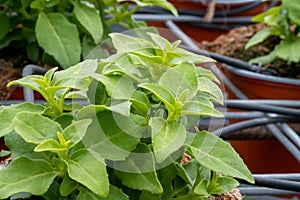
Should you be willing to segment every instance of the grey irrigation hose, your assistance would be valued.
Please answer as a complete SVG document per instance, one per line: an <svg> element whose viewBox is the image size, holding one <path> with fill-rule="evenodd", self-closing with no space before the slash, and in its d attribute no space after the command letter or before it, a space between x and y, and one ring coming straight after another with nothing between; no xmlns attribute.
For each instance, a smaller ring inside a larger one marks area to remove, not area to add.
<svg viewBox="0 0 300 200"><path fill-rule="evenodd" d="M272 132L272 133L284 146L294 157L300 164L300 152L299 148L297 148L291 140L284 135L280 129L276 126L272 124L268 124L265 126L269 129L268 130Z"/></svg>
<svg viewBox="0 0 300 200"><path fill-rule="evenodd" d="M255 186L269 187L270 188L286 190L298 192L300 192L300 182L294 181L277 179L273 178L263 177L254 177L255 181ZM247 183L245 181L241 180L239 180L239 182L243 183Z"/></svg>
<svg viewBox="0 0 300 200"><path fill-rule="evenodd" d="M248 128L270 124L281 122L292 121L296 120L295 118L280 116L276 116L274 117L265 117L257 118L249 120L236 123L229 125L226 126L226 127L213 131L213 134L223 136L223 137L235 132L241 130Z"/></svg>
<svg viewBox="0 0 300 200"><path fill-rule="evenodd" d="M226 106L232 108L247 110L252 110L265 112L270 113L274 113L284 115L288 115L296 117L298 117L299 122L300 120L300 110L298 109L286 108L285 106L284 108L276 106L261 104L254 104L244 103L238 102L226 101Z"/></svg>
<svg viewBox="0 0 300 200"><path fill-rule="evenodd" d="M280 174L253 174L254 177L262 178L266 177L267 178L272 178L286 180L300 181L300 173L284 173Z"/></svg>
<svg viewBox="0 0 300 200"><path fill-rule="evenodd" d="M254 104L265 104L274 106L289 107L300 107L300 101L298 100L277 100L269 99L263 100L265 99L251 100L238 100L234 99L232 100L227 100L227 102L239 103Z"/></svg>
<svg viewBox="0 0 300 200"><path fill-rule="evenodd" d="M226 56L211 52L210 52L203 50L199 50L194 48L183 46L181 47L196 54L202 55L210 57L218 62L224 63L228 65L232 66L236 68L242 69L254 72L259 72L261 68L255 65L252 65L246 62ZM269 72L272 73L272 71Z"/></svg>
<svg viewBox="0 0 300 200"><path fill-rule="evenodd" d="M177 17L173 15L169 14L159 14L161 15L155 14L134 14L133 17L135 20L142 21L159 21L164 22L168 20L171 20L177 22L184 22L188 23L195 22L203 22L203 17L194 16L190 15L181 15ZM219 17L213 18L211 23L224 23L222 22L231 23L247 23L251 22L252 16L240 16L238 17L226 17L226 19L222 17ZM112 16L108 15L108 19L109 18Z"/></svg>
<svg viewBox="0 0 300 200"><path fill-rule="evenodd" d="M257 196L258 195L277 195L294 194L299 194L300 192L289 191L287 190L275 189L266 187L250 186L242 186L238 188L241 194L246 195L253 195ZM272 197L272 200L274 200L274 197ZM263 199L262 197L261 199Z"/></svg>
<svg viewBox="0 0 300 200"><path fill-rule="evenodd" d="M284 123L279 123L278 125L280 128L291 141L293 141L296 146L300 149L300 138L298 134L298 133L295 132L291 127Z"/></svg>
<svg viewBox="0 0 300 200"><path fill-rule="evenodd" d="M244 119L257 118L264 117L264 113L260 112L253 111L255 112L226 112L224 115L225 118L228 119Z"/></svg>
<svg viewBox="0 0 300 200"><path fill-rule="evenodd" d="M264 125L268 126L267 127L272 133L286 148L295 158L299 163L300 161L300 153L299 149L295 146L293 142L292 142L287 138L285 136L275 125L272 125L275 123L291 121L296 121L300 119L298 118L294 118L286 116L276 116L274 117L268 117L258 118L250 120L244 121L229 125L223 128L213 131L213 134L223 137L227 136L234 132L248 128Z"/></svg>
<svg viewBox="0 0 300 200"><path fill-rule="evenodd" d="M24 77L35 74L44 74L47 70L41 67L34 65L29 65L25 66L22 72L22 76ZM32 89L28 88L23 88L24 96L24 100L28 102L34 103L34 93Z"/></svg>

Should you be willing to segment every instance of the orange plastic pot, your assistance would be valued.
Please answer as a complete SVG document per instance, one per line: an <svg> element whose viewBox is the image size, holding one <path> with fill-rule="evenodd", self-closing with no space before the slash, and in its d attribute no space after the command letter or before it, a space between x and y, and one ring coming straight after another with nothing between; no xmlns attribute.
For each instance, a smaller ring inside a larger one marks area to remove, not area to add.
<svg viewBox="0 0 300 200"><path fill-rule="evenodd" d="M300 80L280 77L275 77L270 75L266 75L244 70L239 69L231 67L226 67L225 73L230 80L244 93L251 99L283 99L296 100L300 100Z"/></svg>

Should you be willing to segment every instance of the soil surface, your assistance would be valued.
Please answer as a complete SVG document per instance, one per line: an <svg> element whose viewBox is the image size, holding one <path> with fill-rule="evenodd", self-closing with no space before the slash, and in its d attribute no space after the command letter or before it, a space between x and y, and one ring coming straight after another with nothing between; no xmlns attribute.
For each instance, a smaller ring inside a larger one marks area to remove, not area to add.
<svg viewBox="0 0 300 200"><path fill-rule="evenodd" d="M14 90L15 90L16 86L13 86L7 87L7 84L13 80L15 80L21 77L21 73L20 70L14 68L12 63L11 62L7 62L4 60L0 60L0 100L6 100L10 97Z"/></svg>
<svg viewBox="0 0 300 200"><path fill-rule="evenodd" d="M264 24L250 24L252 25L238 27L233 29L226 34L224 34L216 38L214 41L210 42L205 41L201 43L201 47L209 51L239 59L247 62L251 59L257 57L266 55L273 51L275 45L281 41L278 37L270 37L262 43L253 46L246 50L244 48L249 39L258 31L266 27ZM275 61L269 64L262 66L263 69L267 68L271 68L277 71L278 76L283 77L297 78L300 79L300 63L287 63L281 59L276 59Z"/></svg>

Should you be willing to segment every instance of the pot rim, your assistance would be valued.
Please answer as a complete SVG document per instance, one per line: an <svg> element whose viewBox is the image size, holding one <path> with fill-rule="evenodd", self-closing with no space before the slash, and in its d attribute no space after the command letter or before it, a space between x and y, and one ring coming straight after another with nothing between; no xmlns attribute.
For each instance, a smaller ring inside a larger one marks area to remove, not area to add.
<svg viewBox="0 0 300 200"><path fill-rule="evenodd" d="M287 78L274 76L262 74L255 72L249 71L242 69L235 68L231 66L226 65L225 67L228 71L237 75L250 78L257 79L270 82L274 82L278 83L295 85L300 86L300 80L291 78Z"/></svg>
<svg viewBox="0 0 300 200"><path fill-rule="evenodd" d="M257 1L258 0L216 0L216 4L231 5L236 5L249 3Z"/></svg>

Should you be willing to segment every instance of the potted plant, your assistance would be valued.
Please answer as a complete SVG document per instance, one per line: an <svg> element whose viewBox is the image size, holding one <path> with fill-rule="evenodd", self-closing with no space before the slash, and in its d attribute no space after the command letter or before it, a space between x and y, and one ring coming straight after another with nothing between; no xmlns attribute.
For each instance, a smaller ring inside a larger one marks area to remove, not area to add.
<svg viewBox="0 0 300 200"><path fill-rule="evenodd" d="M171 28L165 21L171 20L190 37L199 43L204 40L209 41L213 41L217 37L228 32L230 30L235 27L243 25L247 25L251 23L251 17L262 12L270 7L274 6L274 2L251 0L219 0L197 1L185 0L187 1L171 0L170 1L177 9L180 17L175 17L171 16L163 10L156 10L153 18L146 16L138 16L139 19L146 20L147 24L156 26L157 27L164 27ZM160 16L155 17L156 13L160 13Z"/></svg>
<svg viewBox="0 0 300 200"><path fill-rule="evenodd" d="M169 43L165 38L153 33L147 33L145 39L132 37L118 33L110 34L114 49L110 46L104 45L104 52L115 52L107 58L98 60L87 60L59 72L54 68L48 71L44 76L34 75L11 82L10 86L16 84L31 88L40 93L48 103L43 105L27 103L1 107L0 118L6 118L0 125L0 135L4 137L11 154L12 160L8 166L0 171L0 198L29 198L33 196L40 196L46 199L186 199L208 199L214 195L230 191L239 184L234 178L238 178L253 183L253 177L238 155L229 144L211 133L201 130L189 131L202 116L222 117L222 113L215 109L213 102L223 103L222 93L216 84L218 80L212 72L201 67L196 67L197 63L213 62L212 59L191 53L178 47L180 42ZM184 153L194 159L184 165L180 164ZM78 100L86 97L90 104L81 104ZM67 102L73 96L73 102Z"/></svg>
<svg viewBox="0 0 300 200"><path fill-rule="evenodd" d="M50 68L46 66L59 66L62 68L66 68L84 59L91 49L103 40L107 38L112 26L117 25L127 28L145 27L145 23L136 21L132 18L133 14L145 6L159 6L167 9L177 16L177 11L171 4L164 0L147 2L138 0L130 1L111 1L89 0L80 1L68 0L39 0L17 1L4 0L0 2L0 21L1 25L0 34L0 59L3 59L15 68L10 67L10 70L21 71L16 69L22 68L29 63L44 66L48 69ZM7 77L8 80L16 79L16 73L3 73L2 78ZM4 62L0 62L1 68L5 68ZM129 9L129 5L136 5L133 9Z"/></svg>
<svg viewBox="0 0 300 200"><path fill-rule="evenodd" d="M221 50L226 55L241 59L252 64L258 65L257 70L263 73L258 73L230 67L226 69L231 80L250 98L283 99L299 99L299 88L300 84L299 77L300 71L299 62L300 58L297 53L299 46L298 44L300 40L299 31L300 22L298 17L298 12L300 11L300 7L296 6L290 1L282 0L281 4L255 16L252 21L258 23L246 28L241 28L232 31L232 41L223 41L225 49ZM233 49L228 55L226 45ZM239 44L237 44L236 40L239 40Z"/></svg>

